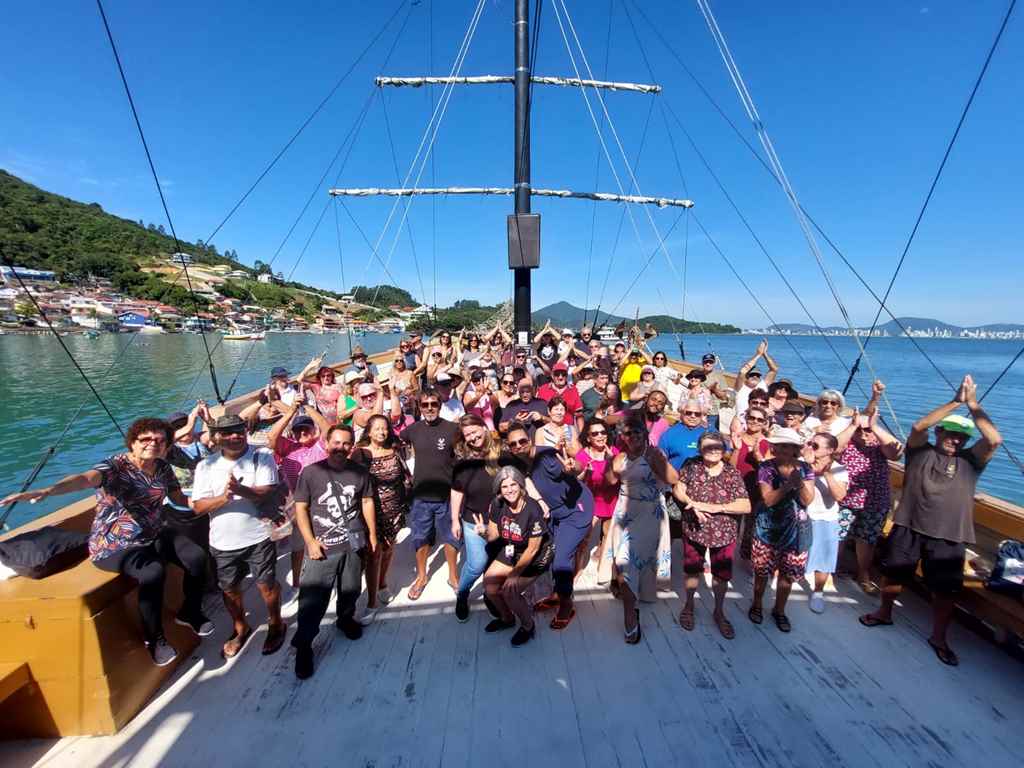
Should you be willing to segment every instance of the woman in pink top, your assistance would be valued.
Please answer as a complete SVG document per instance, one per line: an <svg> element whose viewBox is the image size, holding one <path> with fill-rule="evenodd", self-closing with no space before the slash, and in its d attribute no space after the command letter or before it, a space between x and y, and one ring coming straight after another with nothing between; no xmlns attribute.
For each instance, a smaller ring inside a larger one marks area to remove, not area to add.
<svg viewBox="0 0 1024 768"><path fill-rule="evenodd" d="M338 422L338 407L339 399L343 400L345 385L336 382L336 372L330 367L324 366L319 368L316 375L317 382L305 385L314 393L317 408L330 425Z"/></svg>
<svg viewBox="0 0 1024 768"><path fill-rule="evenodd" d="M575 456L577 463L583 467L579 478L592 492L594 499L594 514L591 533L587 537L588 543L593 536L593 530L600 527L601 531L597 553L605 552L605 542L618 496L618 483L609 484L606 479L605 470L607 465L619 452L618 448L609 445L609 435L607 426L599 420L589 420L579 438L582 447ZM585 547L581 547L577 558L577 573L586 567L591 552ZM611 568L607 568L602 582L602 573L599 564L598 583L607 583L611 578Z"/></svg>

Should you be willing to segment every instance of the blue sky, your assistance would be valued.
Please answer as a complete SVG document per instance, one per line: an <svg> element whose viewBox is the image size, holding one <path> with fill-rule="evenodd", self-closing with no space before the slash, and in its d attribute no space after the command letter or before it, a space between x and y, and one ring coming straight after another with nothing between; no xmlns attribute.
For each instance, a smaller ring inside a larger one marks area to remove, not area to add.
<svg viewBox="0 0 1024 768"><path fill-rule="evenodd" d="M884 288L1007 5L1005 1L885 3L795 2L780 5L739 0L714 4L719 21L800 199L879 292ZM179 235L204 239L400 3L216 3L107 0L106 6ZM0 33L0 166L43 187L132 219L164 221L94 3L9 6ZM1019 129L1024 110L1019 74L1024 64L1024 31L1019 18L1011 20L890 301L897 314L935 317L960 324L1018 321L1020 180L1024 175ZM613 121L633 163L653 98L671 106L819 322L838 325L842 320L780 191L711 107L628 3L662 95L617 94L606 95ZM407 231L399 240L389 267L404 288L432 300L436 252L438 304L469 297L492 303L508 297L512 280L506 267L505 222L510 198L437 200L435 233L432 203L422 197L413 203L409 218L425 291L421 290ZM404 6L397 19L214 242L222 250L233 247L247 263L271 258L373 89L372 83L406 14ZM654 106L637 173L643 193L695 199L697 215L778 322L803 322L803 315L677 129L672 129L686 181L685 189L673 160L660 104ZM620 206L535 200L534 209L542 214L542 268L534 277L534 307L560 300L597 303L620 220ZM456 88L436 142L434 169L437 185L510 185L512 172L511 87ZM538 186L617 192L600 149L579 89L535 88L533 182ZM685 228L681 222L666 242L675 270L659 254L631 294L624 290L657 242L643 210L635 210L641 243L626 219L603 300L605 310L680 313ZM691 3L649 1L646 12L749 140L757 143L701 16ZM386 74L428 73L432 27L433 73L448 72L475 2L424 0L412 7ZM650 81L624 10L627 0L569 0L568 5L593 71L603 76L611 8L610 80ZM693 224L688 237L688 316L755 326L767 323ZM332 211L298 262L338 170L336 164L274 266L323 287L342 287ZM380 95L374 98L340 182L344 186L397 186ZM512 0L488 0L462 74L510 73ZM401 174L407 170L431 112L427 90L391 89L383 94ZM387 280L345 213L340 210L346 284ZM545 2L537 73L573 74L552 7ZM829 255L829 266L855 322L868 324L876 307L842 264ZM359 199L347 205L371 241L379 236L391 202ZM654 209L653 220L664 233L677 213ZM611 136L605 133L620 175L626 178ZM592 239L591 287L585 282ZM429 163L420 185L433 184ZM382 240L386 256L394 230Z"/></svg>

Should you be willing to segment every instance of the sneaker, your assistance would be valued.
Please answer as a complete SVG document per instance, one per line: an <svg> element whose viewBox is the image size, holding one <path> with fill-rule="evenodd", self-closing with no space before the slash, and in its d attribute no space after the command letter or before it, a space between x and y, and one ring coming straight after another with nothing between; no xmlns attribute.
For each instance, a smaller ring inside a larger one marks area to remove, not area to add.
<svg viewBox="0 0 1024 768"><path fill-rule="evenodd" d="M307 679L312 676L314 671L313 658L313 652L311 646L296 647L295 672L296 678L301 679Z"/></svg>
<svg viewBox="0 0 1024 768"><path fill-rule="evenodd" d="M485 595L483 599L484 604L491 616L496 619L500 619L500 614L499 612L491 600Z"/></svg>
<svg viewBox="0 0 1024 768"><path fill-rule="evenodd" d="M361 626L366 627L373 623L380 609L378 608L366 608L360 616L356 620Z"/></svg>
<svg viewBox="0 0 1024 768"><path fill-rule="evenodd" d="M350 640L357 640L361 638L363 633L363 628L361 624L350 616L336 621L336 627L343 632L346 637Z"/></svg>
<svg viewBox="0 0 1024 768"><path fill-rule="evenodd" d="M820 614L824 612L825 608L825 602L822 593L818 592L812 592L809 602L810 610L815 613Z"/></svg>
<svg viewBox="0 0 1024 768"><path fill-rule="evenodd" d="M468 600L468 595L461 594L457 597L455 609L455 615L459 623L468 623L470 612Z"/></svg>
<svg viewBox="0 0 1024 768"><path fill-rule="evenodd" d="M520 626L512 637L510 642L513 647L517 647L525 644L534 638L535 631L535 626L529 630L527 630L521 626Z"/></svg>
<svg viewBox="0 0 1024 768"><path fill-rule="evenodd" d="M178 655L176 650L162 637L151 643L146 644L155 665L159 667L166 666L174 662Z"/></svg>
<svg viewBox="0 0 1024 768"><path fill-rule="evenodd" d="M389 589L385 588L378 591L377 596L378 603L383 605L387 605L391 603L394 599L394 595Z"/></svg>
<svg viewBox="0 0 1024 768"><path fill-rule="evenodd" d="M211 620L200 612L194 616L190 617L180 613L174 619L176 624L189 627L200 637L205 637L214 633L215 627Z"/></svg>
<svg viewBox="0 0 1024 768"><path fill-rule="evenodd" d="M281 607L284 607L290 604L298 598L298 589L289 585L282 585L281 590Z"/></svg>
<svg viewBox="0 0 1024 768"><path fill-rule="evenodd" d="M485 627L485 633L494 633L514 628L516 624L515 620L505 621L499 618L496 618L489 622Z"/></svg>

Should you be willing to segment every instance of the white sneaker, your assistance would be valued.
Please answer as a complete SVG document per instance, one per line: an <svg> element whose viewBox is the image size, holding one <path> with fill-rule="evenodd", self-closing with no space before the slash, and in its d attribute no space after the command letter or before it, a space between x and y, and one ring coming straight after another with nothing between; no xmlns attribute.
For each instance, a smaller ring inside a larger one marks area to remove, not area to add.
<svg viewBox="0 0 1024 768"><path fill-rule="evenodd" d="M820 614L824 612L825 608L825 601L822 593L818 592L812 592L809 602L810 610L815 613Z"/></svg>
<svg viewBox="0 0 1024 768"><path fill-rule="evenodd" d="M394 600L394 596L389 589L383 589L378 591L377 596L377 601L383 605L388 605Z"/></svg>
<svg viewBox="0 0 1024 768"><path fill-rule="evenodd" d="M380 608L375 608L371 609L367 608L363 612L356 620L361 626L368 626L372 624L380 610Z"/></svg>

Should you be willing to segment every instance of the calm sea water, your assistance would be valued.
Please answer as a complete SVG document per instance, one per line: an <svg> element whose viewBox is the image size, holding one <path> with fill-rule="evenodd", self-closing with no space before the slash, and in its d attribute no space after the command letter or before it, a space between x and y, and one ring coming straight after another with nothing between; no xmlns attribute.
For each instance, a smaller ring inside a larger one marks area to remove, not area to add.
<svg viewBox="0 0 1024 768"><path fill-rule="evenodd" d="M83 402L81 415L39 477L34 487L46 485L121 449L120 437L53 337L5 335L0 340L0 417L8 432L0 459L0 496L17 489ZM132 338L126 335L105 335L93 340L71 337L63 339L123 428L140 415L164 416L176 410L186 410L199 395L213 401L201 337L190 335L143 336L133 341L114 371L107 370ZM348 357L348 339L343 335L269 334L264 342L221 342L212 353L223 393L237 374L233 396L263 386L272 367L281 364L296 372L315 355L326 350L329 361ZM869 346L870 359L884 382L902 427L907 432L914 420L950 396L950 390L921 354L905 339L874 339ZM830 339L838 358L821 337L793 337L790 344L781 337L770 338L770 352L781 366L781 376L791 379L800 391L815 394L821 387L818 378L839 389L845 382L847 368L857 356L853 339ZM918 341L952 381L958 382L966 372L973 374L982 392L1018 350L1020 342L923 339ZM1024 419L1015 401L1024 384L1024 362L1008 373L984 403L1015 455L1024 459ZM691 361L712 348L733 371L752 353L758 340L748 336L686 336L681 337ZM982 490L1024 504L1022 475L1001 450L981 479ZM8 523L15 526L60 507L71 498L50 499L35 505L19 504ZM371 353L395 346L398 335L371 335L355 340ZM871 375L864 364L849 394L851 405L863 404L867 398L858 387L869 388ZM678 357L678 341L669 334L656 340L653 346ZM211 346L220 338L210 335ZM253 350L243 369L242 361Z"/></svg>

